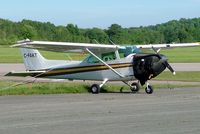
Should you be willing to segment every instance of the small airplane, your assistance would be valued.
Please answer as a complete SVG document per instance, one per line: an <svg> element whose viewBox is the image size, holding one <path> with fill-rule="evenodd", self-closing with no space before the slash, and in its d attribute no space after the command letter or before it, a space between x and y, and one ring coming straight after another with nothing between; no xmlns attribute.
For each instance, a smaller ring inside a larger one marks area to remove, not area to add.
<svg viewBox="0 0 200 134"><path fill-rule="evenodd" d="M165 44L142 45L128 46L123 46L112 44L113 45L101 44L75 43L63 42L36 41L32 41L28 39L22 41L18 41L16 45L12 45L12 47L19 47L21 50L23 58L26 71L16 72L10 72L5 76L24 76L22 77L31 76L37 78L49 78L58 79L81 80L85 80L102 81L102 84L93 84L91 87L91 92L95 94L99 93L102 86L106 84L109 81L121 81L130 87L132 92L138 92L140 88L139 82L142 86L146 84L145 90L147 94L153 94L153 87L147 81L157 76L161 73L167 68L175 75L175 71L170 65L166 56L159 53L161 48L186 47L200 46L200 42L194 43ZM43 57L38 50L43 50L48 51L69 53L73 52L77 53L84 52L90 55L82 61L60 60L48 60ZM140 49L153 49L156 53L146 54L140 52ZM130 83L131 81L137 81L137 82Z"/></svg>

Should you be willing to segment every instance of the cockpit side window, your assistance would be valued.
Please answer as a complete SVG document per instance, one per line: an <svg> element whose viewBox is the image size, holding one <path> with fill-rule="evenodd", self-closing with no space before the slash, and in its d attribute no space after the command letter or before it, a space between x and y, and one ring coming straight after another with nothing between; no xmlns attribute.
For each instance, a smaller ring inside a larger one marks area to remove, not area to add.
<svg viewBox="0 0 200 134"><path fill-rule="evenodd" d="M100 58L104 61L111 61L116 59L115 53L113 52L109 52L111 53L105 53L100 55ZM93 56L91 55L85 60L89 63L100 63L98 62L100 61Z"/></svg>

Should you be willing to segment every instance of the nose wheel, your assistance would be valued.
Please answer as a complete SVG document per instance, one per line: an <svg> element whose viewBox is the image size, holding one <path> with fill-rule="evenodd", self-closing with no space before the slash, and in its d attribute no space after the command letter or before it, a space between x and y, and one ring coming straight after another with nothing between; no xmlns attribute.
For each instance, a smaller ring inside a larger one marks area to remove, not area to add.
<svg viewBox="0 0 200 134"><path fill-rule="evenodd" d="M147 87L145 88L145 92L148 94L152 94L153 92L153 87L147 83Z"/></svg>

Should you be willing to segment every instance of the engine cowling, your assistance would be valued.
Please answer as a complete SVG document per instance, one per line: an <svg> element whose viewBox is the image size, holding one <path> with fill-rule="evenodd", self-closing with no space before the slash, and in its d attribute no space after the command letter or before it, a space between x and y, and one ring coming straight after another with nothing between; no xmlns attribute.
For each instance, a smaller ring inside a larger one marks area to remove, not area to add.
<svg viewBox="0 0 200 134"><path fill-rule="evenodd" d="M149 80L157 76L166 69L166 65L164 64L167 60L167 59L164 55L158 54L136 54L133 58L133 66L134 76L140 81L141 85L144 85L148 79Z"/></svg>

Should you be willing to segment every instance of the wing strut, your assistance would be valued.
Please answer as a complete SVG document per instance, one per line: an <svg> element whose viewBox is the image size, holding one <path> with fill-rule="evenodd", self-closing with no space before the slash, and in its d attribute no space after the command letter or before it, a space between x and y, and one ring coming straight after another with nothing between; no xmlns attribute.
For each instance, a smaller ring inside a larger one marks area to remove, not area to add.
<svg viewBox="0 0 200 134"><path fill-rule="evenodd" d="M90 54L96 58L106 66L110 69L116 74L120 77L123 78L124 78L124 76L118 72L105 62L92 52L87 48L86 47L86 51L90 53Z"/></svg>
<svg viewBox="0 0 200 134"><path fill-rule="evenodd" d="M90 53L90 54L96 58L110 69L112 70L110 71L112 71L120 77L123 78L125 77L110 66L96 55L87 48L86 47L86 51ZM130 87L131 89L132 87L128 82L124 81L121 81ZM106 80L105 84L107 82L107 78Z"/></svg>

